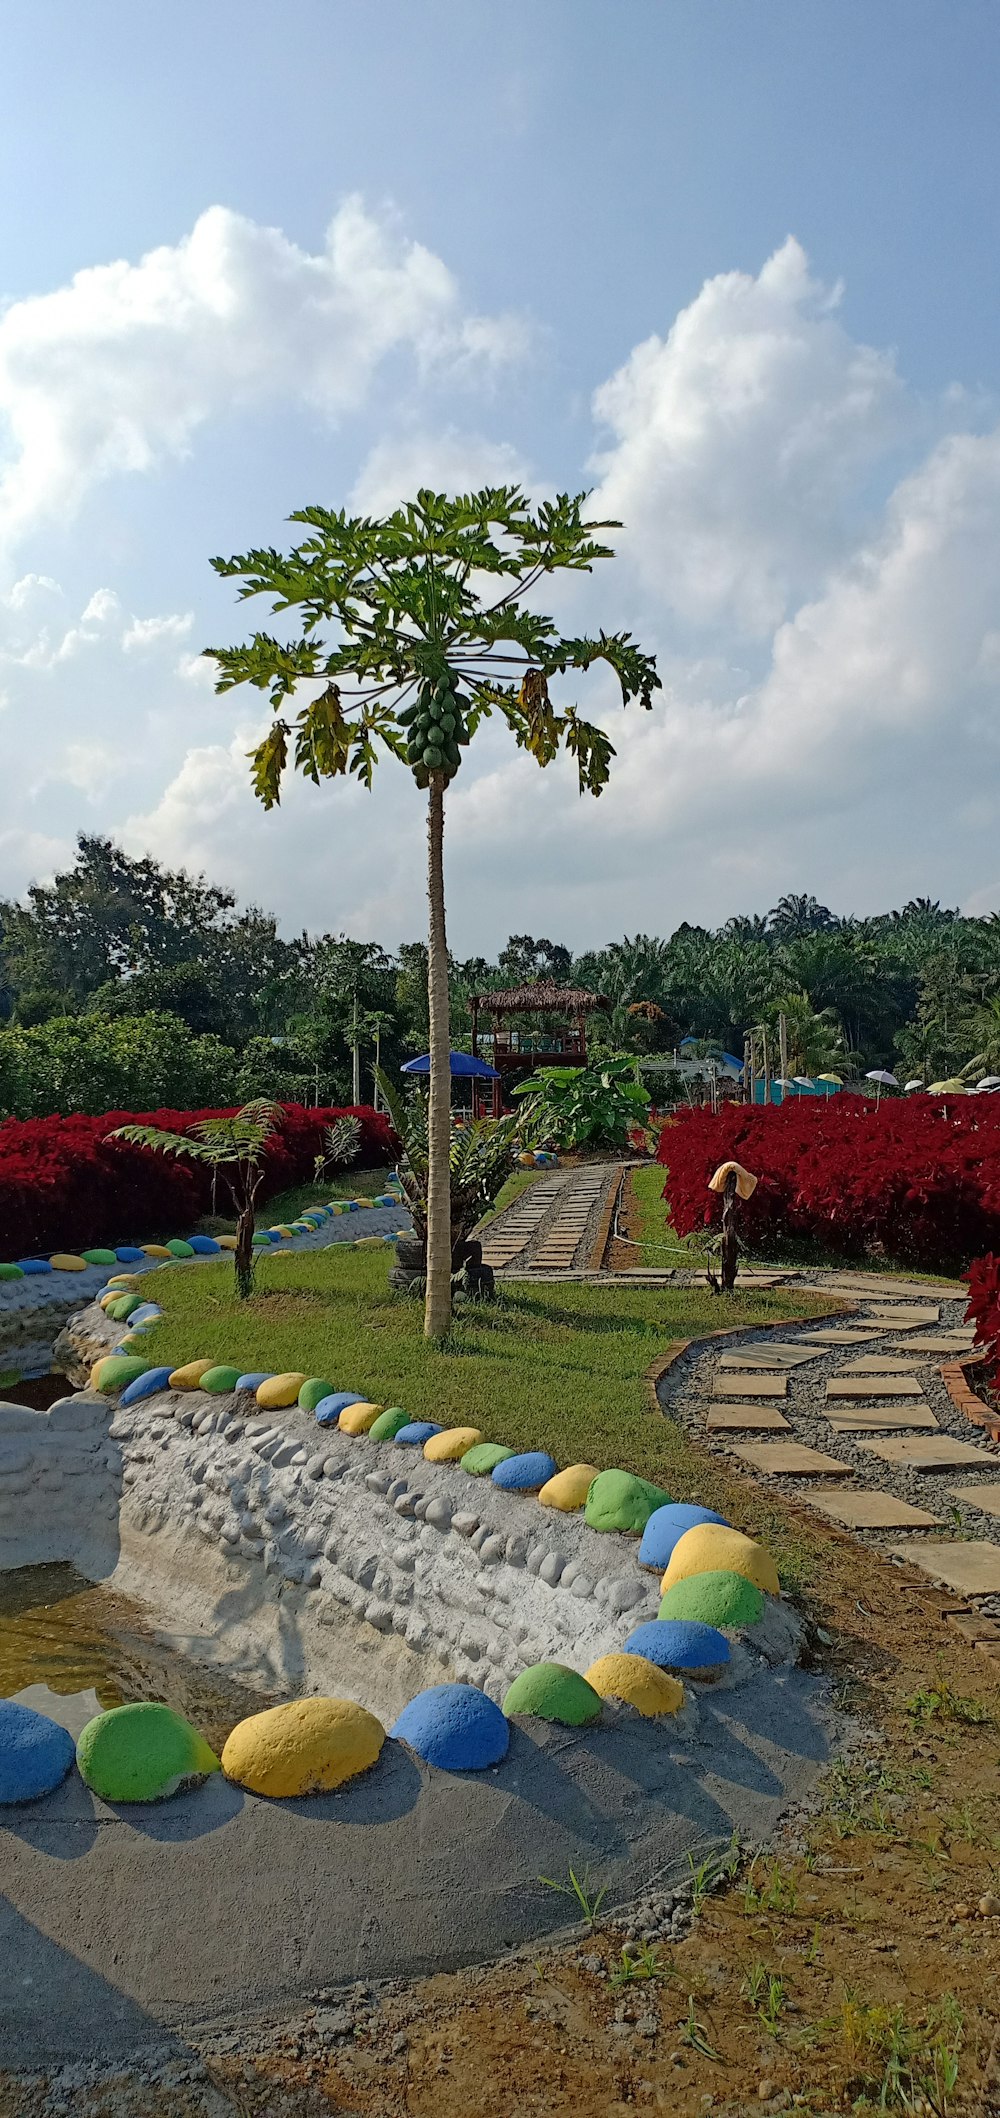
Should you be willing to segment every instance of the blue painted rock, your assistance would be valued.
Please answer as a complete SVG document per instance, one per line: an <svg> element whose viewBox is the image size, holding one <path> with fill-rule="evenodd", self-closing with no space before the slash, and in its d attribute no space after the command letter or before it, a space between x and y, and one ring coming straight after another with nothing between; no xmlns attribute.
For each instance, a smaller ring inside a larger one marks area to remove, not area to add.
<svg viewBox="0 0 1000 2118"><path fill-rule="evenodd" d="M149 1369L140 1375L123 1390L120 1400L121 1406L127 1406L167 1390L169 1386L169 1379L172 1369L168 1366Z"/></svg>
<svg viewBox="0 0 1000 2118"><path fill-rule="evenodd" d="M321 1399L314 1409L316 1419L319 1424L337 1424L341 1412L352 1404L366 1402L358 1392L334 1392Z"/></svg>
<svg viewBox="0 0 1000 2118"><path fill-rule="evenodd" d="M221 1255L221 1247L217 1241L205 1235L193 1235L187 1239L190 1251L197 1255Z"/></svg>
<svg viewBox="0 0 1000 2118"><path fill-rule="evenodd" d="M455 1683L433 1687L417 1695L404 1710L391 1730L392 1738L406 1742L416 1755L443 1770L455 1772L483 1770L502 1761L509 1746L509 1725L499 1706L473 1686Z"/></svg>
<svg viewBox="0 0 1000 2118"><path fill-rule="evenodd" d="M253 1371L240 1375L235 1385L236 1391L247 1391L255 1394L262 1383L269 1379L270 1371Z"/></svg>
<svg viewBox="0 0 1000 2118"><path fill-rule="evenodd" d="M132 1246L123 1246L118 1248L115 1253L116 1262L123 1263L141 1263L144 1258L144 1252L139 1248Z"/></svg>
<svg viewBox="0 0 1000 2118"><path fill-rule="evenodd" d="M537 1491L557 1474L558 1467L553 1458L544 1451L532 1451L511 1455L497 1464L491 1474L492 1482L505 1490L529 1493Z"/></svg>
<svg viewBox="0 0 1000 2118"><path fill-rule="evenodd" d="M724 1518L713 1512L698 1505L682 1503L670 1503L658 1509L649 1517L642 1535L639 1553L639 1564L658 1572L665 1569L676 1544L688 1529L705 1524L713 1524L728 1528Z"/></svg>
<svg viewBox="0 0 1000 2118"><path fill-rule="evenodd" d="M23 1274L27 1276L50 1273L53 1269L48 1259L32 1258L23 1258L17 1261Z"/></svg>
<svg viewBox="0 0 1000 2118"><path fill-rule="evenodd" d="M679 1672L709 1681L721 1674L730 1657L730 1646L723 1633L710 1625L693 1621L658 1619L643 1624L634 1630L625 1643L624 1653L642 1657L664 1670Z"/></svg>
<svg viewBox="0 0 1000 2118"><path fill-rule="evenodd" d="M442 1427L434 1422L420 1421L412 1421L397 1430L394 1441L408 1445L423 1445L435 1435L443 1431Z"/></svg>
<svg viewBox="0 0 1000 2118"><path fill-rule="evenodd" d="M75 1748L72 1736L55 1721L13 1700L0 1699L0 1804L25 1802L47 1794L61 1783L73 1763Z"/></svg>

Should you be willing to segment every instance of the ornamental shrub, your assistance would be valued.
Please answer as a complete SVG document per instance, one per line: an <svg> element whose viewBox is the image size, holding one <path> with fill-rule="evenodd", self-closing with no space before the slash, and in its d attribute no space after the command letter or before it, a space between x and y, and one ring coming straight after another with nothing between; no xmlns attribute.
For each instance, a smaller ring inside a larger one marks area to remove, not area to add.
<svg viewBox="0 0 1000 2118"><path fill-rule="evenodd" d="M985 1348L988 1358L988 1372L991 1383L996 1384L1000 1370L1000 1256L988 1253L970 1263L967 1275L970 1293L965 1321L976 1325L976 1344Z"/></svg>
<svg viewBox="0 0 1000 2118"><path fill-rule="evenodd" d="M158 1110L111 1110L98 1115L59 1115L0 1123L0 1254L6 1259L56 1250L140 1242L156 1234L184 1234L211 1205L210 1170L106 1138L119 1125L142 1121L170 1131L184 1131L193 1121L222 1114L218 1109ZM395 1137L385 1116L364 1105L344 1111L285 1106L281 1129L267 1148L262 1201L298 1183L309 1182L326 1130L341 1115L357 1118L362 1132L360 1163L365 1166L385 1164L395 1152ZM225 1193L220 1185L219 1204L222 1209Z"/></svg>
<svg viewBox="0 0 1000 2118"><path fill-rule="evenodd" d="M926 1097L885 1100L878 1107L868 1099L844 1094L823 1101L803 1097L778 1106L725 1105L714 1115L707 1107L682 1112L662 1129L657 1157L667 1171L665 1190L677 1231L684 1236L717 1218L721 1203L706 1187L717 1165L732 1158L744 1164L760 1181L740 1212L741 1233L754 1250L771 1255L810 1244L848 1258L885 1257L920 1270L963 1273L973 1258L1000 1249L1000 1101L991 1097L961 1098L945 1106Z"/></svg>

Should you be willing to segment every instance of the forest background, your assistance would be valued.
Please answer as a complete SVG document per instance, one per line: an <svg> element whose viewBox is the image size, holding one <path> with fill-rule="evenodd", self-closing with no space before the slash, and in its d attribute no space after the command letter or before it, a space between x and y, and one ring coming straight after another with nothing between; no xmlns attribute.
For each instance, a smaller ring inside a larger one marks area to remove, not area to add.
<svg viewBox="0 0 1000 2118"><path fill-rule="evenodd" d="M392 949L332 932L286 939L265 909L240 909L231 893L204 880L126 855L106 838L80 835L73 865L17 902L0 903L0 1113L28 1117L60 1111L223 1105L261 1095L328 1105L371 1099L375 1046L389 1071L427 1047L426 946L417 940ZM688 1035L707 1053L721 1048L742 1057L745 1032L787 1018L790 1073L858 1075L878 1066L931 1082L981 1059L984 1070L1000 1071L1000 914L972 919L926 898L865 918L842 916L805 894L783 896L767 914L735 914L716 930L681 923L666 939L646 930L574 954L560 941L514 933L493 963L482 957L451 961L452 1041L468 1044L472 993L543 979L602 992L612 1005L590 1019L594 1053L668 1054ZM669 925L658 906L648 905L643 925Z"/></svg>

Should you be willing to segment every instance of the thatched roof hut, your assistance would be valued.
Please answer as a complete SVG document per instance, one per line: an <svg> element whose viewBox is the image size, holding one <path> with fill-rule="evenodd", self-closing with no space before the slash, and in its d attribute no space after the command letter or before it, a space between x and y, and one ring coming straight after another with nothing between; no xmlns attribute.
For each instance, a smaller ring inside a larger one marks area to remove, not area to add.
<svg viewBox="0 0 1000 2118"><path fill-rule="evenodd" d="M492 1016L516 1014L555 1014L579 1016L599 1010L609 1010L612 1004L606 996L587 989L563 986L547 981L490 991L472 996L472 1006Z"/></svg>

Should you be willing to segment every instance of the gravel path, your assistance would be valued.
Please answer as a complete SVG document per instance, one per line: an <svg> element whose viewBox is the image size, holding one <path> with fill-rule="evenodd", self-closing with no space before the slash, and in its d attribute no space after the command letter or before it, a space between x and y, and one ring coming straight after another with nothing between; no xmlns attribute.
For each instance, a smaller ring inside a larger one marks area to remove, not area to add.
<svg viewBox="0 0 1000 2118"><path fill-rule="evenodd" d="M941 1520L928 1530L868 1529L851 1531L870 1545L887 1552L904 1540L915 1552L923 1541L949 1539L990 1541L1000 1539L1000 1521L955 1495L951 1487L975 1483L995 1485L1000 1508L1000 1449L968 1421L952 1401L940 1372L942 1358L962 1357L924 1355L924 1365L912 1366L915 1356L900 1352L897 1373L915 1376L940 1432L913 1437L931 1440L950 1438L976 1448L978 1461L948 1469L921 1471L888 1462L864 1448L863 1443L906 1433L905 1426L892 1424L893 1402L879 1396L879 1375L872 1374L870 1391L857 1401L858 1417L874 1407L885 1424L867 1433L836 1432L830 1422L826 1382L869 1354L894 1355L907 1339L937 1336L963 1328L965 1294L939 1303L940 1323L912 1329L869 1324L885 1334L866 1343L831 1346L809 1362L787 1370L787 1396L770 1400L788 1423L787 1433L709 1432L705 1422L722 1376L734 1383L779 1370L759 1366L745 1371L722 1366L723 1356L754 1350L765 1352L771 1342L805 1344L824 1325L815 1320L731 1334L710 1344L698 1342L676 1360L657 1386L661 1408L714 1452L735 1462L744 1473L808 1506L811 1488L834 1486L850 1494L863 1487L934 1513ZM769 1441L796 1442L850 1466L850 1476L813 1478L755 1473L733 1452L745 1445ZM830 1321L831 1328L863 1326L876 1311L908 1307L906 1298L882 1295L873 1288L850 1312ZM977 1608L1000 1614L999 1596L976 1597ZM918 1282L909 1299L923 1304L924 1294ZM825 1282L818 1275L809 1283L819 1289ZM840 1410L856 1409L842 1400ZM909 1401L899 1400L901 1414Z"/></svg>
<svg viewBox="0 0 1000 2118"><path fill-rule="evenodd" d="M531 1186L489 1225L484 1241L484 1259L500 1273L518 1277L526 1271L577 1272L588 1268L610 1190L620 1179L622 1164L611 1162L604 1164L588 1164L557 1170Z"/></svg>

